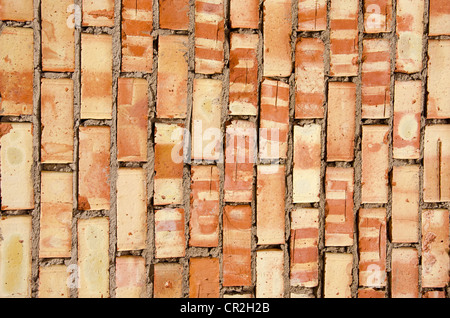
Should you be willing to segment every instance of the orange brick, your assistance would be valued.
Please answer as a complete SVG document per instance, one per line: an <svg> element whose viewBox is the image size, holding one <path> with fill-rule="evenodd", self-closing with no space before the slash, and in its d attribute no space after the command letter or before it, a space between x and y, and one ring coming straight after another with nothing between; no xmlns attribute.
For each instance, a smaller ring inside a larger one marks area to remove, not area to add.
<svg viewBox="0 0 450 318"><path fill-rule="evenodd" d="M32 21L34 16L33 11L33 0L13 0L15 1L2 0L0 4L0 20L26 21Z"/></svg>
<svg viewBox="0 0 450 318"><path fill-rule="evenodd" d="M320 31L326 29L327 21L327 0L299 0L298 5L298 31Z"/></svg>
<svg viewBox="0 0 450 318"><path fill-rule="evenodd" d="M252 235L251 231L252 223L252 210L250 205L242 205L240 206L225 206L223 220L223 286L250 286L252 281L251 256L251 247Z"/></svg>
<svg viewBox="0 0 450 318"><path fill-rule="evenodd" d="M122 72L142 72L149 73L152 71L153 61L153 38L151 35L153 28L152 24L153 22L152 1L138 0L123 0L122 13Z"/></svg>
<svg viewBox="0 0 450 318"><path fill-rule="evenodd" d="M73 190L73 173L61 172L56 172L42 171L41 176L41 204L39 258L65 257L71 258L72 232Z"/></svg>
<svg viewBox="0 0 450 318"><path fill-rule="evenodd" d="M257 115L258 95L258 67L257 52L259 40L258 34L247 34L231 33L230 66L229 113L233 115Z"/></svg>
<svg viewBox="0 0 450 318"><path fill-rule="evenodd" d="M418 242L419 234L418 230L419 224L419 166L415 165L410 166L393 167L392 190L392 242L401 243Z"/></svg>
<svg viewBox="0 0 450 318"><path fill-rule="evenodd" d="M53 265L49 266L41 266L39 269L39 291L38 298L70 298L70 291L67 283L69 276L68 267L64 265Z"/></svg>
<svg viewBox="0 0 450 318"><path fill-rule="evenodd" d="M110 207L110 185L109 181L110 161L110 128L105 126L101 127L89 126L87 127L80 127L79 140L80 138L79 149L79 171L78 182L79 186L78 205L78 209L83 210L108 210Z"/></svg>
<svg viewBox="0 0 450 318"><path fill-rule="evenodd" d="M321 141L321 126L317 124L309 124L304 126L294 126L294 147L293 170L293 202L298 203L319 202L320 186Z"/></svg>
<svg viewBox="0 0 450 318"><path fill-rule="evenodd" d="M430 0L429 15L429 35L450 35L450 3L445 0Z"/></svg>
<svg viewBox="0 0 450 318"><path fill-rule="evenodd" d="M256 298L282 298L284 294L284 254L282 250L276 249L268 249L266 250L258 250L256 253Z"/></svg>
<svg viewBox="0 0 450 318"><path fill-rule="evenodd" d="M418 266L419 258L417 250L414 248L398 248L392 250L392 277L391 292L392 298L418 298L419 290L419 271Z"/></svg>
<svg viewBox="0 0 450 318"><path fill-rule="evenodd" d="M257 240L258 244L284 244L285 240L285 191L286 187L285 182L285 165L258 165L257 174L257 192L256 196L257 204L256 220Z"/></svg>
<svg viewBox="0 0 450 318"><path fill-rule="evenodd" d="M320 39L312 38L301 38L297 41L296 48L295 77L296 89L295 118L299 119L306 118L323 118L324 114L325 91L324 70L324 44Z"/></svg>
<svg viewBox="0 0 450 318"><path fill-rule="evenodd" d="M154 265L154 298L182 298L182 274L183 272L182 265L177 263L159 263Z"/></svg>
<svg viewBox="0 0 450 318"><path fill-rule="evenodd" d="M114 0L83 0L82 3L83 17L82 26L99 26L114 27Z"/></svg>
<svg viewBox="0 0 450 318"><path fill-rule="evenodd" d="M190 238L189 242L190 246L210 247L214 247L218 246L219 232L219 171L217 166L191 166L191 179L190 214Z"/></svg>
<svg viewBox="0 0 450 318"><path fill-rule="evenodd" d="M31 267L32 263L31 248L32 217L27 215L17 216L2 217L0 220L0 232L2 236L0 243L0 298L18 298L31 297Z"/></svg>
<svg viewBox="0 0 450 318"><path fill-rule="evenodd" d="M331 5L330 16L330 25L331 29L330 38L330 75L335 76L356 76L358 72L358 14L359 6L357 0L339 0L333 2Z"/></svg>
<svg viewBox="0 0 450 318"><path fill-rule="evenodd" d="M259 0L250 0L246 1L238 0L230 0L230 19L232 28L244 28L257 29L259 24Z"/></svg>
<svg viewBox="0 0 450 318"><path fill-rule="evenodd" d="M31 123L8 123L4 122L0 124L0 141L1 179L1 210L25 210L34 208L34 198L32 170L33 164L33 127Z"/></svg>
<svg viewBox="0 0 450 318"><path fill-rule="evenodd" d="M69 72L73 72L75 67L75 44L74 29L69 22L72 14L69 9L74 4L73 0L54 1L48 0L43 0L41 6L42 32L42 71Z"/></svg>
<svg viewBox="0 0 450 318"><path fill-rule="evenodd" d="M146 297L146 277L145 258L138 256L122 256L116 258L116 298L142 298Z"/></svg>
<svg viewBox="0 0 450 318"><path fill-rule="evenodd" d="M144 79L119 78L118 83L118 100L117 131L117 144L118 152L117 156L119 161L147 161L147 141L148 119L148 82Z"/></svg>
<svg viewBox="0 0 450 318"><path fill-rule="evenodd" d="M422 297L423 298L446 298L445 293L444 291L427 291L426 293L425 291Z"/></svg>
<svg viewBox="0 0 450 318"><path fill-rule="evenodd" d="M334 82L329 83L328 96L328 111L327 134L327 161L353 161L354 157L354 153L356 97L356 85L353 83Z"/></svg>
<svg viewBox="0 0 450 318"><path fill-rule="evenodd" d="M33 30L29 28L4 27L0 35L0 90L1 96L0 107L0 111L3 116L12 115L31 115L33 112L33 86L34 64L34 49Z"/></svg>
<svg viewBox="0 0 450 318"><path fill-rule="evenodd" d="M155 245L156 249L155 256L157 258L166 258L185 257L185 245L184 224L185 220L184 215L184 209L180 208L167 208L165 209L155 211Z"/></svg>
<svg viewBox="0 0 450 318"><path fill-rule="evenodd" d="M359 214L359 286L376 287L382 287L386 285L386 208L373 208L371 209L360 209Z"/></svg>
<svg viewBox="0 0 450 318"><path fill-rule="evenodd" d="M89 118L96 119L111 119L112 113L112 36L103 34L97 35L83 33L81 37L81 119Z"/></svg>
<svg viewBox="0 0 450 318"><path fill-rule="evenodd" d="M359 289L358 292L358 298L385 298L386 295L384 291L380 290L376 290L371 288L366 288L362 289Z"/></svg>
<svg viewBox="0 0 450 318"><path fill-rule="evenodd" d="M41 161L44 163L69 163L73 162L74 154L74 131L73 127L74 117L74 82L70 79L42 79L41 92Z"/></svg>
<svg viewBox="0 0 450 318"><path fill-rule="evenodd" d="M392 15L393 17L392 8L392 0L366 0L364 3L364 31L367 33L381 33L390 32L392 27Z"/></svg>
<svg viewBox="0 0 450 318"><path fill-rule="evenodd" d="M434 210L426 210L422 211L422 287L434 287L438 288L447 286L449 279L449 257L448 253L449 241L449 214L448 210L440 209Z"/></svg>
<svg viewBox="0 0 450 318"><path fill-rule="evenodd" d="M181 30L188 30L189 24L189 0L159 0L159 20L160 28L166 29Z"/></svg>
<svg viewBox="0 0 450 318"><path fill-rule="evenodd" d="M418 159L420 155L420 123L422 108L421 85L421 81L409 81L405 82L397 81L395 85L394 116L393 143L393 157L397 159Z"/></svg>
<svg viewBox="0 0 450 318"><path fill-rule="evenodd" d="M353 213L354 175L353 168L328 167L326 171L326 182L325 186L326 196L325 213L326 217L325 222L325 246L349 246L353 245L353 230L354 217Z"/></svg>
<svg viewBox="0 0 450 318"><path fill-rule="evenodd" d="M289 85L283 82L264 79L261 88L260 126L260 132L259 155L260 159L275 160L283 158L284 160L287 156L289 125Z"/></svg>
<svg viewBox="0 0 450 318"><path fill-rule="evenodd" d="M190 258L189 277L189 298L219 298L220 289L219 276L219 258L208 258Z"/></svg>
<svg viewBox="0 0 450 318"><path fill-rule="evenodd" d="M287 0L266 0L264 3L264 64L263 76L269 77L274 76L289 77L292 71L291 50L292 18L292 12L291 1Z"/></svg>
<svg viewBox="0 0 450 318"><path fill-rule="evenodd" d="M351 290L350 286L352 283L352 266L353 258L352 254L342 253L331 253L327 252L329 253L325 253L325 272L324 295L325 298L351 298Z"/></svg>
<svg viewBox="0 0 450 318"><path fill-rule="evenodd" d="M422 40L424 28L423 24L424 4L424 0L415 1L413 5L410 0L397 0L397 25L396 29L397 37L396 64L395 72L410 73L420 72L422 69L422 52L423 44Z"/></svg>
<svg viewBox="0 0 450 318"><path fill-rule="evenodd" d="M450 73L450 40L429 40L428 45L428 76L427 87L428 93L427 114L427 118L450 118L450 92L449 94L450 85L445 74Z"/></svg>
<svg viewBox="0 0 450 318"><path fill-rule="evenodd" d="M291 212L291 227L290 250L290 281L292 286L313 287L318 286L318 261L319 217L319 213L318 209L307 209L297 208Z"/></svg>
<svg viewBox="0 0 450 318"><path fill-rule="evenodd" d="M78 270L80 287L78 290L78 298L109 298L109 218L92 218L90 219L78 219Z"/></svg>
<svg viewBox="0 0 450 318"><path fill-rule="evenodd" d="M156 105L157 117L162 118L185 118L187 110L187 90L188 68L187 58L188 48L188 37L181 35L164 35L159 37L158 83L157 96L158 96Z"/></svg>
<svg viewBox="0 0 450 318"><path fill-rule="evenodd" d="M388 143L389 127L382 125L377 125L367 126L362 126L362 203L387 203L388 197L388 180L389 158L389 147Z"/></svg>
<svg viewBox="0 0 450 318"><path fill-rule="evenodd" d="M223 46L225 38L224 25L224 5L223 0L195 0L195 73L209 74L222 73L224 65L224 48Z"/></svg>

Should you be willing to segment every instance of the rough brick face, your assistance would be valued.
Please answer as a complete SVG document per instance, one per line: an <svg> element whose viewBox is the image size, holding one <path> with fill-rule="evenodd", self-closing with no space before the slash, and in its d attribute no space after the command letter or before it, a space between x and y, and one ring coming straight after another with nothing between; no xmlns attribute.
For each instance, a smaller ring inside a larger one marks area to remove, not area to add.
<svg viewBox="0 0 450 318"><path fill-rule="evenodd" d="M419 279L418 258L418 253L416 249L412 248L400 248L392 250L392 298L418 298L419 287L418 284Z"/></svg>
<svg viewBox="0 0 450 318"><path fill-rule="evenodd" d="M430 16L429 35L450 35L450 5L448 1L442 0L430 0L430 7L429 12Z"/></svg>
<svg viewBox="0 0 450 318"><path fill-rule="evenodd" d="M256 298L282 298L284 293L283 278L283 265L284 267L283 251L276 249L269 249L265 250L258 250L256 253Z"/></svg>
<svg viewBox="0 0 450 318"><path fill-rule="evenodd" d="M181 264L173 263L159 263L154 265L154 298L182 298L182 268Z"/></svg>
<svg viewBox="0 0 450 318"><path fill-rule="evenodd" d="M145 260L143 257L135 256L123 256L116 258L116 298L142 298L145 296L146 288L146 279Z"/></svg>
<svg viewBox="0 0 450 318"><path fill-rule="evenodd" d="M160 27L164 29L181 30L187 30L189 26L189 0L159 0L160 16Z"/></svg>
<svg viewBox="0 0 450 318"><path fill-rule="evenodd" d="M33 20L33 0L19 0L9 1L5 0L1 2L0 9L0 20L26 21L30 21Z"/></svg>
<svg viewBox="0 0 450 318"><path fill-rule="evenodd" d="M383 33L391 31L392 23L392 0L368 0L364 2L364 31L367 33Z"/></svg>
<svg viewBox="0 0 450 318"><path fill-rule="evenodd" d="M114 24L114 0L82 0L83 16L83 26L101 26L112 27Z"/></svg>
<svg viewBox="0 0 450 318"><path fill-rule="evenodd" d="M38 298L69 298L70 292L67 282L69 278L69 274L67 266L63 265L53 265L49 266L41 266L39 270L39 291Z"/></svg>
<svg viewBox="0 0 450 318"><path fill-rule="evenodd" d="M235 0L230 0L230 19L232 28L245 28L254 29L258 28L259 22L259 0L251 0L247 1Z"/></svg>
<svg viewBox="0 0 450 318"><path fill-rule="evenodd" d="M180 208L173 209L169 208L155 211L155 245L156 249L155 258L164 258L183 257L185 253L184 224L184 210Z"/></svg>
<svg viewBox="0 0 450 318"><path fill-rule="evenodd" d="M298 31L318 31L326 29L327 19L327 0L299 0L298 5Z"/></svg>
<svg viewBox="0 0 450 318"><path fill-rule="evenodd" d="M219 259L215 258L191 258L189 266L189 298L219 298Z"/></svg>
<svg viewBox="0 0 450 318"><path fill-rule="evenodd" d="M327 298L351 298L351 292L350 287L352 280L352 276L351 272L352 268L352 255L345 253L325 253L325 274L324 297Z"/></svg>
<svg viewBox="0 0 450 318"><path fill-rule="evenodd" d="M450 73L450 40L430 40L428 43L428 88L427 118L450 118L450 86L445 75Z"/></svg>

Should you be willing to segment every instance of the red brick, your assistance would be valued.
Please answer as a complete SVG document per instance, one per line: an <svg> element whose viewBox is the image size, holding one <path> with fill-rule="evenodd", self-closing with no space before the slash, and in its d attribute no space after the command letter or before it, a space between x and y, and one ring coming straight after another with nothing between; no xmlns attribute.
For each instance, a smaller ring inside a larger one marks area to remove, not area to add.
<svg viewBox="0 0 450 318"><path fill-rule="evenodd" d="M119 161L147 161L147 141L148 119L148 82L144 79L118 78L118 97L117 132L117 144L118 152L117 156Z"/></svg>
<svg viewBox="0 0 450 318"><path fill-rule="evenodd" d="M28 28L4 27L0 36L0 90L1 96L0 107L0 111L3 116L11 115L15 116L20 115L31 115L33 112L33 83L34 65L33 50L34 42L32 29Z"/></svg>
<svg viewBox="0 0 450 318"><path fill-rule="evenodd" d="M331 253L327 252L329 253L325 253L325 271L324 294L324 298L351 298L351 290L350 286L352 283L352 266L353 258L352 254L342 253Z"/></svg>
<svg viewBox="0 0 450 318"><path fill-rule="evenodd" d="M299 0L298 5L298 31L320 31L326 29L327 21L327 0Z"/></svg>
<svg viewBox="0 0 450 318"><path fill-rule="evenodd" d="M282 298L284 294L284 254L282 250L276 249L268 249L266 250L258 250L256 253L256 298Z"/></svg>
<svg viewBox="0 0 450 318"><path fill-rule="evenodd" d="M362 289L359 289L358 292L358 298L385 298L386 296L385 292L381 290L377 290L370 288L366 288Z"/></svg>
<svg viewBox="0 0 450 318"><path fill-rule="evenodd" d="M429 40L428 45L428 76L427 87L428 93L427 114L427 118L450 118L450 85L445 74L450 74L450 40Z"/></svg>
<svg viewBox="0 0 450 318"><path fill-rule="evenodd" d="M299 119L308 118L323 118L324 114L325 91L324 70L324 44L321 39L311 38L301 38L297 41L296 48L295 77L296 89L295 118Z"/></svg>
<svg viewBox="0 0 450 318"><path fill-rule="evenodd" d="M182 265L177 263L158 263L154 265L154 298L182 298L182 274L183 272Z"/></svg>
<svg viewBox="0 0 450 318"><path fill-rule="evenodd" d="M419 271L418 266L419 258L417 250L414 248L398 248L392 250L392 273L391 294L392 298L418 298L419 290Z"/></svg>
<svg viewBox="0 0 450 318"><path fill-rule="evenodd" d="M39 271L39 289L38 298L70 298L70 291L67 282L69 278L69 274L68 267L64 265L52 265L48 266L40 266Z"/></svg>
<svg viewBox="0 0 450 318"><path fill-rule="evenodd" d="M230 0L230 19L232 28L244 28L257 29L259 24L259 0L249 0L245 1L239 0Z"/></svg>
<svg viewBox="0 0 450 318"><path fill-rule="evenodd" d="M157 258L166 258L185 257L185 242L184 223L185 219L184 214L184 209L180 208L167 208L165 209L155 211L155 245L156 249L155 256Z"/></svg>
<svg viewBox="0 0 450 318"><path fill-rule="evenodd" d="M390 32L392 27L392 18L393 14L392 9L392 0L366 0L364 3L364 29L366 33L383 33Z"/></svg>
<svg viewBox="0 0 450 318"><path fill-rule="evenodd" d="M5 20L22 21L20 22L28 21L32 21L34 16L33 11L33 0L13 0L15 1L2 0L0 6L0 20Z"/></svg>
<svg viewBox="0 0 450 318"><path fill-rule="evenodd" d="M145 258L138 256L121 256L116 258L116 298L144 298L146 295L146 279Z"/></svg>
<svg viewBox="0 0 450 318"><path fill-rule="evenodd" d="M334 82L329 83L328 98L328 111L327 134L327 161L353 161L354 157L355 129L356 93L356 85L353 83Z"/></svg>
<svg viewBox="0 0 450 318"><path fill-rule="evenodd" d="M264 3L264 26L263 30L264 34L264 67L263 76L274 76L289 77L292 71L291 50L292 16L292 10L291 1L287 0L266 0Z"/></svg>
<svg viewBox="0 0 450 318"><path fill-rule="evenodd" d="M427 291L423 294L422 298L446 298L445 293L444 291Z"/></svg>
<svg viewBox="0 0 450 318"><path fill-rule="evenodd" d="M205 257L203 258L190 258L189 279L189 298L219 298L220 289L219 276L220 276L219 269L219 258L209 258Z"/></svg>
<svg viewBox="0 0 450 318"><path fill-rule="evenodd" d="M252 281L251 256L251 247L252 235L251 231L252 223L252 210L250 205L242 205L240 206L225 206L223 220L223 286L250 286Z"/></svg>
<svg viewBox="0 0 450 318"><path fill-rule="evenodd" d="M188 30L189 24L189 0L159 0L159 20L160 28L166 29L179 30Z"/></svg>
<svg viewBox="0 0 450 318"><path fill-rule="evenodd" d="M429 15L430 22L429 23L429 35L450 35L450 3L445 0L430 0Z"/></svg>
<svg viewBox="0 0 450 318"><path fill-rule="evenodd" d="M83 17L82 26L99 26L114 27L114 0L83 0L82 3Z"/></svg>

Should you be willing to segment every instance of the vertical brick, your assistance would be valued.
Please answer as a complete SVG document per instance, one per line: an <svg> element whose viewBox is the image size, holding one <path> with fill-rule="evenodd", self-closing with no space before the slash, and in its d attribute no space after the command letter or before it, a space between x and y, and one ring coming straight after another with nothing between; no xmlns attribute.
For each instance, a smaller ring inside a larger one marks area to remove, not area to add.
<svg viewBox="0 0 450 318"><path fill-rule="evenodd" d="M318 247L319 229L319 213L318 209L303 209L299 208L291 211L291 228L290 251L290 281L292 286L313 287L318 286L318 255L319 251Z"/></svg>
<svg viewBox="0 0 450 318"><path fill-rule="evenodd" d="M353 161L354 157L355 129L356 93L356 85L353 83L334 82L329 83L328 100L327 142L327 161Z"/></svg>
<svg viewBox="0 0 450 318"><path fill-rule="evenodd" d="M117 134L117 146L118 152L117 156L119 161L147 161L147 141L148 119L148 82L144 79L119 78L118 83L118 97Z"/></svg>
<svg viewBox="0 0 450 318"><path fill-rule="evenodd" d="M422 70L422 52L423 44L422 40L424 28L423 24L424 4L424 0L415 1L407 0L397 0L397 25L396 29L397 33L396 69L396 72L407 73L414 73Z"/></svg>
<svg viewBox="0 0 450 318"><path fill-rule="evenodd" d="M78 290L78 298L109 298L109 218L92 218L90 219L78 219L78 270L80 287Z"/></svg>
<svg viewBox="0 0 450 318"><path fill-rule="evenodd" d="M364 31L367 33L383 33L390 32L392 27L392 0L365 0L364 3Z"/></svg>
<svg viewBox="0 0 450 318"><path fill-rule="evenodd" d="M259 24L259 0L250 0L246 1L236 0L230 0L230 19L232 28L244 28L257 29Z"/></svg>
<svg viewBox="0 0 450 318"><path fill-rule="evenodd" d="M361 209L359 213L359 286L376 287L382 287L386 285L386 208L373 208L371 209Z"/></svg>
<svg viewBox="0 0 450 318"><path fill-rule="evenodd" d="M358 290L358 298L385 298L386 296L385 291L380 290L376 290L372 288L364 288Z"/></svg>
<svg viewBox="0 0 450 318"><path fill-rule="evenodd" d="M219 258L210 258L204 257L202 258L190 258L189 277L189 298L219 298L220 289L219 276Z"/></svg>
<svg viewBox="0 0 450 318"><path fill-rule="evenodd" d="M73 189L73 173L42 171L41 176L41 205L39 257L42 258L63 257L70 258L71 254L72 236Z"/></svg>
<svg viewBox="0 0 450 318"><path fill-rule="evenodd" d="M440 209L434 210L424 210L422 213L422 287L434 287L438 288L447 286L449 279L449 257L448 253L449 241L449 214L448 210Z"/></svg>
<svg viewBox="0 0 450 318"><path fill-rule="evenodd" d="M247 34L231 33L230 44L230 69L229 106L229 113L233 115L256 115L258 103L258 65L257 54L259 39L258 34Z"/></svg>
<svg viewBox="0 0 450 318"><path fill-rule="evenodd" d="M79 138L79 163L78 186L78 210L108 210L110 207L110 183L109 179L110 165L110 128L106 126L88 126L84 127L80 127Z"/></svg>
<svg viewBox="0 0 450 318"><path fill-rule="evenodd" d="M154 182L154 205L182 204L183 200L183 149L183 127L176 124L169 124L157 123L155 126L155 163L154 167L155 171Z"/></svg>
<svg viewBox="0 0 450 318"><path fill-rule="evenodd" d="M294 140L293 179L293 202L298 203L319 202L320 189L321 137L321 126L317 124L309 124L304 126L294 126Z"/></svg>
<svg viewBox="0 0 450 318"><path fill-rule="evenodd" d="M158 118L185 118L187 110L187 90L188 68L187 58L188 50L188 37L183 35L163 35L159 37L159 47L158 70L157 81L158 81L156 110Z"/></svg>
<svg viewBox="0 0 450 318"><path fill-rule="evenodd" d="M146 249L147 229L147 210L146 171L141 168L118 168L117 191L117 251L136 250Z"/></svg>
<svg viewBox="0 0 450 318"><path fill-rule="evenodd" d="M74 82L70 79L42 79L41 92L41 161L44 163L69 163L73 162L74 156L74 131L73 127L74 117Z"/></svg>
<svg viewBox="0 0 450 318"><path fill-rule="evenodd" d="M359 6L357 0L337 0L339 1L332 1L330 13L330 25L331 29L330 38L330 75L335 76L356 76L358 72L358 14Z"/></svg>
<svg viewBox="0 0 450 318"><path fill-rule="evenodd" d="M350 286L352 283L352 264L353 258L352 254L342 253L331 253L327 252L329 253L325 253L325 272L324 295L325 298L351 298L351 291Z"/></svg>
<svg viewBox="0 0 450 318"><path fill-rule="evenodd" d="M182 265L177 263L158 263L154 265L154 298L182 298L182 274L183 272Z"/></svg>
<svg viewBox="0 0 450 318"><path fill-rule="evenodd" d="M219 160L222 148L221 133L221 119L222 97L222 81L214 79L194 79L193 105L192 118L192 145L191 158L195 160Z"/></svg>
<svg viewBox="0 0 450 318"><path fill-rule="evenodd" d="M33 179L32 173L33 161L33 127L31 123L7 123L5 122L0 124L0 149L1 171L1 198L2 210L18 210L34 209Z"/></svg>
<svg viewBox="0 0 450 318"><path fill-rule="evenodd" d="M429 15L429 35L433 36L438 35L450 35L450 3L445 0L430 0Z"/></svg>
<svg viewBox="0 0 450 318"><path fill-rule="evenodd" d="M155 245L156 249L155 256L157 258L166 258L185 257L185 244L184 221L184 209L180 208L167 208L165 209L155 211Z"/></svg>
<svg viewBox="0 0 450 318"><path fill-rule="evenodd" d="M31 297L31 267L32 263L31 248L32 217L27 215L17 216L2 217L0 220L0 232L2 236L0 243L0 298L16 298Z"/></svg>
<svg viewBox="0 0 450 318"><path fill-rule="evenodd" d="M285 165L258 165L257 172L257 190L256 199L257 203L256 222L256 233L259 244L284 244L285 240L285 192L286 188L285 181Z"/></svg>
<svg viewBox="0 0 450 318"><path fill-rule="evenodd" d="M422 298L446 298L445 293L444 291L427 291L423 294Z"/></svg>
<svg viewBox="0 0 450 318"><path fill-rule="evenodd" d="M362 203L387 203L388 197L388 180L389 158L389 147L388 143L389 127L384 125L374 125L370 126L363 126L362 131Z"/></svg>
<svg viewBox="0 0 450 318"><path fill-rule="evenodd" d="M419 226L419 170L419 166L415 165L408 166L394 167L393 169L392 188L392 242L399 243L418 242L419 234L418 230Z"/></svg>
<svg viewBox="0 0 450 318"><path fill-rule="evenodd" d="M89 118L94 119L111 119L112 113L112 36L104 34L96 35L83 33L81 37L81 118L85 119Z"/></svg>
<svg viewBox="0 0 450 318"><path fill-rule="evenodd" d="M114 0L82 0L83 17L82 24L84 26L95 26L102 27L100 26L110 27L114 27Z"/></svg>
<svg viewBox="0 0 450 318"><path fill-rule="evenodd" d="M54 1L48 0L43 0L41 5L42 33L42 71L69 72L73 72L75 67L75 47L74 26L71 25L71 13L70 9L75 5L73 0Z"/></svg>
<svg viewBox="0 0 450 318"><path fill-rule="evenodd" d="M152 1L138 0L123 0L122 5L122 72L142 72L149 73L152 71L153 61L153 38L151 35L153 28L153 22Z"/></svg>
<svg viewBox="0 0 450 318"><path fill-rule="evenodd" d="M222 73L224 65L224 47L223 47L225 38L224 25L224 5L223 0L195 0L195 73L209 74Z"/></svg>
<svg viewBox="0 0 450 318"><path fill-rule="evenodd" d="M12 115L31 115L33 112L33 92L34 54L33 49L34 43L33 34L33 30L29 28L4 27L0 35L0 90L1 96L0 107L0 111L3 116Z"/></svg>
<svg viewBox="0 0 450 318"><path fill-rule="evenodd" d="M214 247L218 246L219 234L219 183L219 169L215 166L191 166L191 182L190 217L190 238L189 242L190 246L209 247Z"/></svg>
<svg viewBox="0 0 450 318"><path fill-rule="evenodd" d="M288 77L292 72L291 49L292 17L292 10L291 1L287 0L266 0L263 5L264 7L264 25L263 29L264 35L264 68L263 75L269 77L273 76Z"/></svg>
<svg viewBox="0 0 450 318"><path fill-rule="evenodd" d="M276 249L268 249L266 250L258 250L256 253L256 298L282 298L284 294L284 254L282 250Z"/></svg>
<svg viewBox="0 0 450 318"><path fill-rule="evenodd" d="M428 45L428 76L427 87L428 93L427 114L427 118L450 118L450 92L449 94L450 86L447 76L450 72L450 40L429 40Z"/></svg>
<svg viewBox="0 0 450 318"><path fill-rule="evenodd" d="M420 123L422 108L421 85L421 81L406 81L408 82L396 81L395 86L394 115L393 142L393 157L397 159L418 159L420 155Z"/></svg>
<svg viewBox="0 0 450 318"><path fill-rule="evenodd" d="M392 250L392 277L391 292L392 298L418 298L419 288L419 272L418 265L419 259L417 250L414 248L397 248Z"/></svg>
<svg viewBox="0 0 450 318"><path fill-rule="evenodd" d="M266 159L270 160L285 159L287 155L289 124L289 86L284 82L265 79L262 84L261 89L260 125L260 144L259 153L260 159Z"/></svg>
<svg viewBox="0 0 450 318"><path fill-rule="evenodd" d="M116 258L116 298L144 298L146 295L146 280L145 258L138 256L121 256Z"/></svg>
<svg viewBox="0 0 450 318"><path fill-rule="evenodd" d="M179 30L188 30L189 24L189 0L159 0L159 19L160 28L166 29Z"/></svg>
<svg viewBox="0 0 450 318"><path fill-rule="evenodd" d="M349 246L353 245L353 235L354 231L353 227L354 221L353 209L354 179L354 173L352 168L328 167L326 171L326 181L325 188L326 194L325 213L326 217L325 222L325 246Z"/></svg>
<svg viewBox="0 0 450 318"><path fill-rule="evenodd" d="M225 206L223 220L223 286L250 286L252 281L251 256L251 247L252 235L251 231L252 223L252 210L250 205L242 205L240 206Z"/></svg>
<svg viewBox="0 0 450 318"><path fill-rule="evenodd" d="M53 265L49 266L41 266L39 269L39 289L38 298L70 298L70 291L67 283L69 278L68 266L63 265Z"/></svg>
<svg viewBox="0 0 450 318"><path fill-rule="evenodd" d="M327 21L327 0L299 0L298 5L298 31L320 31L326 29Z"/></svg>
<svg viewBox="0 0 450 318"><path fill-rule="evenodd" d="M5 20L22 21L20 22L27 21L32 21L34 16L33 11L33 0L13 0L15 1L2 0L0 6L0 20Z"/></svg>
<svg viewBox="0 0 450 318"><path fill-rule="evenodd" d="M324 44L321 39L311 38L301 38L297 41L296 48L295 75L296 96L295 113L295 118L299 119L308 118L323 118L324 114L325 90L324 71L325 73L324 62Z"/></svg>

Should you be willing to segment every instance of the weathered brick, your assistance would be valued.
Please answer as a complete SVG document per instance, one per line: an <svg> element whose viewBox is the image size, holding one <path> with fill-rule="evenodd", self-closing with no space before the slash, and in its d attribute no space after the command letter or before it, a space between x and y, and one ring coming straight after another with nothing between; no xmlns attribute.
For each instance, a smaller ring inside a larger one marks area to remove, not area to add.
<svg viewBox="0 0 450 318"><path fill-rule="evenodd" d="M367 33L383 33L390 32L392 27L392 17L393 15L392 10L392 0L365 0L364 3L364 31Z"/></svg>
<svg viewBox="0 0 450 318"><path fill-rule="evenodd" d="M418 284L419 282L419 272L418 265L419 259L417 250L414 248L397 248L392 250L392 275L391 292L392 298L418 298L419 288Z"/></svg>
<svg viewBox="0 0 450 318"><path fill-rule="evenodd" d="M427 291L423 294L422 298L446 298L445 293L444 291Z"/></svg>
<svg viewBox="0 0 450 318"><path fill-rule="evenodd" d="M219 298L220 288L219 278L220 274L219 263L219 258L200 257L202 258L190 258L189 275L189 298Z"/></svg>
<svg viewBox="0 0 450 318"><path fill-rule="evenodd" d="M116 298L142 298L146 297L146 279L145 258L138 256L121 256L116 258Z"/></svg>
<svg viewBox="0 0 450 318"><path fill-rule="evenodd" d="M358 290L358 298L385 298L386 296L386 295L385 291L380 290L376 290L372 288L364 288Z"/></svg>
<svg viewBox="0 0 450 318"><path fill-rule="evenodd" d="M166 29L179 30L188 30L189 24L189 0L159 0L159 19L160 28Z"/></svg>
<svg viewBox="0 0 450 318"><path fill-rule="evenodd" d="M114 27L114 0L83 0L82 3L83 16L82 25L85 26L99 26Z"/></svg>
<svg viewBox="0 0 450 318"><path fill-rule="evenodd" d="M282 298L284 294L284 254L282 250L276 249L268 249L266 250L258 250L256 253L256 298Z"/></svg>
<svg viewBox="0 0 450 318"><path fill-rule="evenodd" d="M259 0L250 0L246 1L238 0L230 0L230 19L232 28L244 28L257 29L259 24Z"/></svg>
<svg viewBox="0 0 450 318"><path fill-rule="evenodd" d="M351 298L351 291L350 286L352 283L352 266L353 258L352 254L342 253L331 253L327 252L329 253L325 253L325 272L324 295L325 298Z"/></svg>
<svg viewBox="0 0 450 318"><path fill-rule="evenodd" d="M70 298L70 291L67 283L69 279L68 267L64 265L52 265L48 266L40 266L39 271L39 289L38 298Z"/></svg>
<svg viewBox="0 0 450 318"><path fill-rule="evenodd" d="M450 3L445 0L430 0L429 11L429 35L450 35Z"/></svg>
<svg viewBox="0 0 450 318"><path fill-rule="evenodd" d="M182 274L183 272L182 265L177 263L158 263L154 265L154 298L182 298Z"/></svg>
<svg viewBox="0 0 450 318"><path fill-rule="evenodd" d="M299 0L298 5L298 31L320 31L326 29L327 21L327 0Z"/></svg>
<svg viewBox="0 0 450 318"><path fill-rule="evenodd" d="M447 77L450 72L450 40L429 40L428 45L428 76L427 87L428 93L427 114L427 118L450 118L450 84Z"/></svg>
<svg viewBox="0 0 450 318"><path fill-rule="evenodd" d="M185 257L185 245L184 222L185 221L184 214L184 209L180 208L167 208L165 209L155 211L155 245L156 249L155 256L157 258L166 258Z"/></svg>
<svg viewBox="0 0 450 318"><path fill-rule="evenodd" d="M20 22L27 21L32 21L34 16L33 11L33 0L13 0L15 1L2 0L0 6L0 20L5 20L22 21Z"/></svg>

